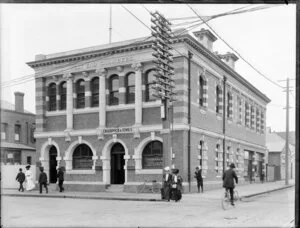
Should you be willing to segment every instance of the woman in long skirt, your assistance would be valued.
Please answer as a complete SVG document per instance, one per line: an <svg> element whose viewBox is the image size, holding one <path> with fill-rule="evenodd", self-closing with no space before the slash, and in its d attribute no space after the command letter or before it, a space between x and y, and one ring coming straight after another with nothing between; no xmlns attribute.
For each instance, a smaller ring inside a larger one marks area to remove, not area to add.
<svg viewBox="0 0 300 228"><path fill-rule="evenodd" d="M181 191L182 189L182 178L179 174L179 169L174 169L173 171L172 182L171 199L175 201L175 202L179 201L182 197Z"/></svg>
<svg viewBox="0 0 300 228"><path fill-rule="evenodd" d="M27 164L25 173L26 181L26 190L29 191L34 189L35 187L35 185L33 179L33 174L31 170L30 169L30 165L28 165Z"/></svg>

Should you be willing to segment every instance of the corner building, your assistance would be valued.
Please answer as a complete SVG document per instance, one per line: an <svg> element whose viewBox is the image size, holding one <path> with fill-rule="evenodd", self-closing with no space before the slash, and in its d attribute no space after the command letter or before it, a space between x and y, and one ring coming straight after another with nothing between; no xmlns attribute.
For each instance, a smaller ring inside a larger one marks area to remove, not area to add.
<svg viewBox="0 0 300 228"><path fill-rule="evenodd" d="M222 55L212 52L213 42L217 39L210 31L202 29L192 36L184 31L178 31L174 44L175 89L177 93L176 100L173 104L172 156L163 156L163 134L168 131L163 130L160 110L161 102L153 97L151 86L155 77L152 50L152 39L146 37L132 40L48 55L37 55L35 61L27 63L35 70L36 90L36 147L40 162L54 183L56 168L63 165L66 169L65 184L68 189L83 191L104 191L108 185L120 184L124 186L124 191L135 192L138 185L147 180L161 181L163 157L170 157L172 164L179 169L184 181L185 192L191 187L191 192L196 190L196 183L193 174L196 166L201 166L207 189L220 186L223 167L223 153L225 153L225 169L233 161L236 165L241 181L248 181L260 175L264 167L264 157L266 152L265 139L265 122L266 104L271 101L234 70L234 64L238 57L230 53ZM223 111L225 114L225 134L223 134ZM188 58L188 50L193 54L190 64ZM190 130L190 152L189 152L188 136ZM225 149L223 152L223 139L225 139ZM189 88L191 92L190 100L188 94ZM189 83L189 66L191 79ZM190 116L191 124L187 124ZM225 85L224 75L227 79ZM190 172L190 183L188 176Z"/></svg>

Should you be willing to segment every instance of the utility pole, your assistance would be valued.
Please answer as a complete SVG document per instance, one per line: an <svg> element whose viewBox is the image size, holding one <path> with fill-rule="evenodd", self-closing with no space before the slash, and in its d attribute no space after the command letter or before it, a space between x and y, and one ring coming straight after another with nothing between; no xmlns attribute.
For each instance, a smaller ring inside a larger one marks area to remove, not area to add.
<svg viewBox="0 0 300 228"><path fill-rule="evenodd" d="M286 146L285 151L286 149L285 158L285 184L288 185L289 183L289 165L288 161L289 163L289 78L287 78L286 96Z"/></svg>
<svg viewBox="0 0 300 228"><path fill-rule="evenodd" d="M110 15L109 26L109 44L111 44L112 40L112 6L110 3L110 12L109 17Z"/></svg>
<svg viewBox="0 0 300 228"><path fill-rule="evenodd" d="M152 48L154 52L152 55L155 57L154 63L156 67L155 79L155 83L153 87L155 93L152 95L161 99L162 106L161 107L161 116L163 128L162 132L163 136L163 166L170 166L172 162L173 154L171 140L170 124L169 111L169 102L174 101L174 94L173 89L175 88L173 76L174 74L173 59L173 55L170 51L174 48L171 47L173 35L170 27L171 23L162 15L157 11L150 14L152 15L151 22L154 24L151 26L152 32L152 36L155 38L153 42ZM173 112L172 117L173 119Z"/></svg>
<svg viewBox="0 0 300 228"><path fill-rule="evenodd" d="M225 173L226 169L226 138L226 107L226 84L227 78L228 77L224 76L223 81L223 130L222 128L223 132L223 174Z"/></svg>

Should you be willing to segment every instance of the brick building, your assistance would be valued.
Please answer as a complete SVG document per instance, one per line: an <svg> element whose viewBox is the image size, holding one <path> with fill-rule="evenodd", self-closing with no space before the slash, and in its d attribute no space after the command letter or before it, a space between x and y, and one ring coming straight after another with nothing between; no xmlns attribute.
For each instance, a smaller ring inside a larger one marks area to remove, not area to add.
<svg viewBox="0 0 300 228"><path fill-rule="evenodd" d="M5 101L1 101L1 146L0 144L1 152L1 161L3 165L19 165L34 164L36 163L36 159L35 140L33 136L34 131L35 127L35 114L28 111L24 110L24 93L19 92L15 92L15 105Z"/></svg>
<svg viewBox="0 0 300 228"><path fill-rule="evenodd" d="M161 102L152 96L151 88L154 78L154 66L151 46L153 40L147 37L132 40L48 55L37 55L35 61L27 63L35 70L36 84L36 126L37 150L41 164L50 175L50 180L54 181L55 170L57 166L66 166L66 186L74 190L103 191L107 185L122 184L125 191L135 191L136 186L145 180L154 180L161 181L163 158L170 158L173 165L179 169L184 181L184 186L191 186L194 190L195 180L192 175L196 166L201 166L207 186L219 186L223 169L223 139L225 138L225 169L231 161L236 164L239 175L243 181L251 178L255 169L259 174L264 167L263 160L266 151L265 140L265 121L266 105L270 100L234 70L234 64L238 58L232 53L221 55L213 52L213 43L217 38L209 31L203 29L191 35L184 30L178 31L174 44L174 56L175 78L177 96L171 110L173 122L170 142L172 155L163 150L163 140L168 132L162 126L160 115ZM223 115L225 113L225 137L223 132ZM193 56L189 61L188 50ZM189 100L188 91L191 91Z"/></svg>

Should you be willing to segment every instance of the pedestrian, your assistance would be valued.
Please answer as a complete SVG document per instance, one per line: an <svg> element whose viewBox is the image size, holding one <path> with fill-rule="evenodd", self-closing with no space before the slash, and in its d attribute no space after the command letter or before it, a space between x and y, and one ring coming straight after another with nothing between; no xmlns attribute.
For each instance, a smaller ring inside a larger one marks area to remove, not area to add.
<svg viewBox="0 0 300 228"><path fill-rule="evenodd" d="M264 180L265 176L264 171L262 171L260 179L262 184L263 182L264 184Z"/></svg>
<svg viewBox="0 0 300 228"><path fill-rule="evenodd" d="M170 168L169 167L165 167L164 170L163 178L162 183L161 196L163 200L170 201L171 195L171 190L172 176L170 172Z"/></svg>
<svg viewBox="0 0 300 228"><path fill-rule="evenodd" d="M26 168L25 174L26 180L26 190L29 191L34 189L35 187L35 185L33 179L33 174L31 170L30 171L30 167L32 166L28 165L24 168Z"/></svg>
<svg viewBox="0 0 300 228"><path fill-rule="evenodd" d="M223 187L226 189L226 193L229 189L230 195L231 205L233 205L234 207L233 190L235 188L234 179L237 185L238 181L238 178L234 170L235 166L232 162L230 165L230 168L224 172L222 179L223 181Z"/></svg>
<svg viewBox="0 0 300 228"><path fill-rule="evenodd" d="M46 190L46 193L48 193L47 180L47 175L44 171L44 168L42 167L40 167L40 172L41 172L39 176L39 184L40 194L42 194L42 187L44 186Z"/></svg>
<svg viewBox="0 0 300 228"><path fill-rule="evenodd" d="M198 193L200 193L200 188L201 186L201 191L203 194L203 183L202 170L198 168L200 167L196 167L195 175L194 177L196 178L197 182Z"/></svg>
<svg viewBox="0 0 300 228"><path fill-rule="evenodd" d="M61 192L65 191L64 190L63 184L64 180L64 175L63 168L61 167L58 168L57 178L58 184L60 191Z"/></svg>
<svg viewBox="0 0 300 228"><path fill-rule="evenodd" d="M19 183L20 185L18 191L20 191L24 192L23 182L25 181L25 175L22 171L22 167L21 169L20 167L19 172L16 177L16 179Z"/></svg>
<svg viewBox="0 0 300 228"><path fill-rule="evenodd" d="M182 178L179 174L179 169L173 169L172 182L171 199L177 202L182 198L181 189L182 191Z"/></svg>

